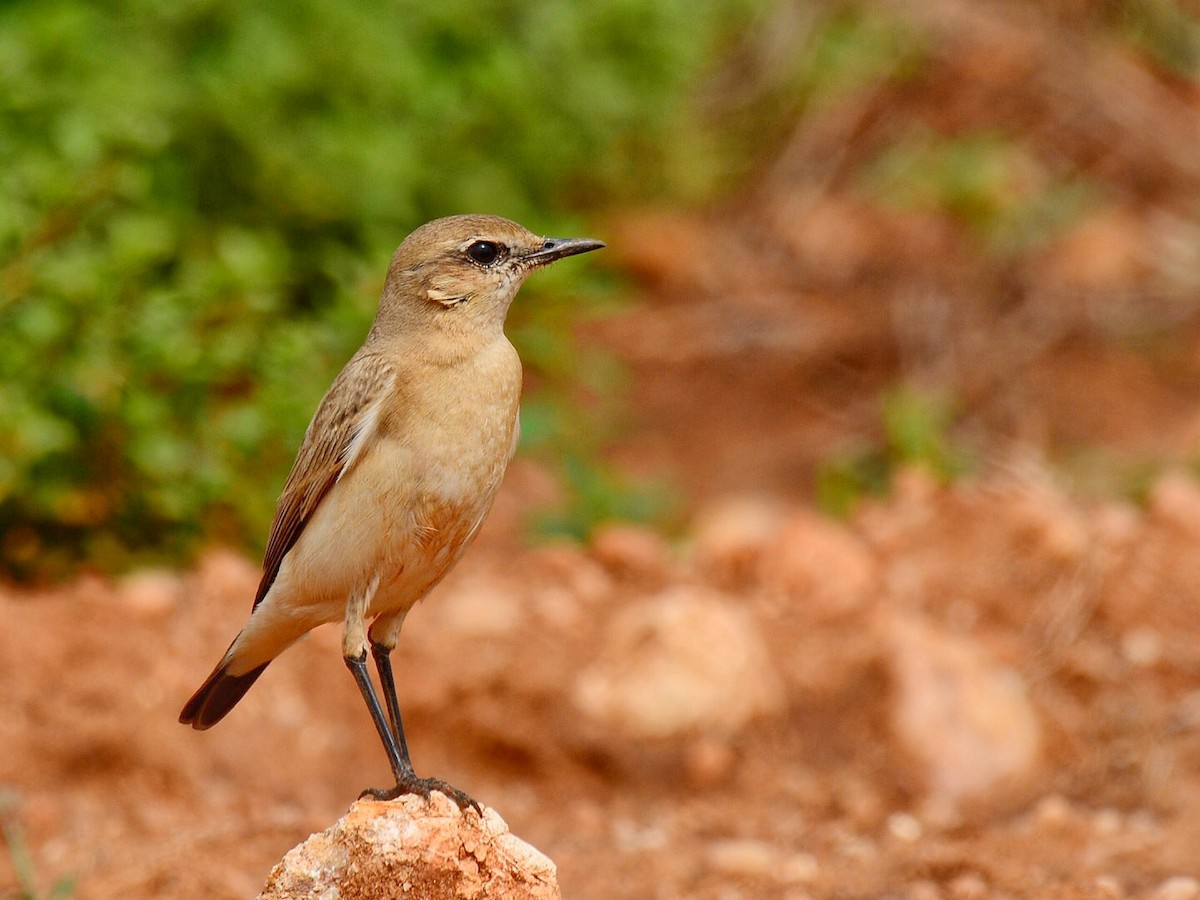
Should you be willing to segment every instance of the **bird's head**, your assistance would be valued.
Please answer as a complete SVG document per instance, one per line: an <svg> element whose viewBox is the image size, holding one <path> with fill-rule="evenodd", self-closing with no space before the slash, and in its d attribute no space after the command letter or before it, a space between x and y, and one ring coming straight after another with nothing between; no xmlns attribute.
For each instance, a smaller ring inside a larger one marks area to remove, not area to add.
<svg viewBox="0 0 1200 900"><path fill-rule="evenodd" d="M539 237L513 221L490 215L459 215L434 220L414 230L397 249L392 260L376 326L408 329L420 322L442 330L487 333L501 330L507 310L526 277L535 270L564 257L602 248L605 243L590 239L566 239Z"/></svg>

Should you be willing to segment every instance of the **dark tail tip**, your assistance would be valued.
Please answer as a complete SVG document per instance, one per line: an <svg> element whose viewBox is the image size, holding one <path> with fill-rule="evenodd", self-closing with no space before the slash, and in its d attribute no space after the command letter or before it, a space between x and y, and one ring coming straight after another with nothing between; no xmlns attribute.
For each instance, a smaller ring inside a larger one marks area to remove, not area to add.
<svg viewBox="0 0 1200 900"><path fill-rule="evenodd" d="M178 720L183 724L190 724L195 730L205 730L218 722L237 704L266 668L269 662L241 675L228 675L224 661L210 675L185 705Z"/></svg>

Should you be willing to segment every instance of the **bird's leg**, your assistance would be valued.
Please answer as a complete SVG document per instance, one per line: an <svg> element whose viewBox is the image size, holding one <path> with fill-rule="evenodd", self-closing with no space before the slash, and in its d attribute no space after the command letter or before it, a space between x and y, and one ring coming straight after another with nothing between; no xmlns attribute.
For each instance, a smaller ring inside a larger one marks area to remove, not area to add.
<svg viewBox="0 0 1200 900"><path fill-rule="evenodd" d="M386 614L376 619L372 624L368 632L368 636L392 730L404 760L410 760L409 753L404 733L390 657L396 645L407 611L403 610L397 613Z"/></svg>
<svg viewBox="0 0 1200 900"><path fill-rule="evenodd" d="M366 659L367 635L363 626L363 615L368 604L364 603L356 610L353 598L348 606L343 650L346 662L357 682L389 758L396 784L394 788L384 790L369 788L360 796L370 796L380 800L390 800L411 792L428 799L432 791L440 791L463 810L472 807L482 815L481 805L464 792L439 779L418 777L413 769L404 733L390 660L390 656L403 616L393 623L390 619L386 624L393 627L378 628L378 620L372 628L372 632L380 632L381 637L370 642L391 721L390 726L367 672Z"/></svg>
<svg viewBox="0 0 1200 900"><path fill-rule="evenodd" d="M344 661L354 677L387 753L393 773L399 784L403 779L414 777L406 747L403 753L388 723L367 671L366 658L367 633L365 627L365 614L378 583L374 580L366 590L353 593L347 603L343 639L343 653Z"/></svg>
<svg viewBox="0 0 1200 900"><path fill-rule="evenodd" d="M389 759L390 766L398 784L404 779L415 777L410 764L402 754L387 721L369 676L366 663L366 654L365 649L357 656L344 656L344 661L354 677L374 722L375 726Z"/></svg>
<svg viewBox="0 0 1200 900"><path fill-rule="evenodd" d="M398 746L402 761L407 762L411 769L411 760L404 732L390 657L393 648L384 644L371 641L371 651L379 677L381 689L387 709L393 736Z"/></svg>

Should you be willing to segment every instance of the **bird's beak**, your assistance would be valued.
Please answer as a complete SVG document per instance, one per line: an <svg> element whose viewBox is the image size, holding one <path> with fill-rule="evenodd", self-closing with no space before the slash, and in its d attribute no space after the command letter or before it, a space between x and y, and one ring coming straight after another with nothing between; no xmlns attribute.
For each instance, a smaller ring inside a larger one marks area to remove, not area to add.
<svg viewBox="0 0 1200 900"><path fill-rule="evenodd" d="M603 248L607 245L603 242L598 240L585 238L563 239L559 238L546 238L541 248L526 255L523 260L538 266L545 265L568 256L579 254Z"/></svg>

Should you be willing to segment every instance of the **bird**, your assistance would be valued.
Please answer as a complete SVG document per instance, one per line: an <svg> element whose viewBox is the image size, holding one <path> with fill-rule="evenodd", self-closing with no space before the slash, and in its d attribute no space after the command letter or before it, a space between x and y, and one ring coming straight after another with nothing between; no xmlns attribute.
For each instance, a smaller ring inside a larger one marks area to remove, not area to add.
<svg viewBox="0 0 1200 900"><path fill-rule="evenodd" d="M393 254L375 319L364 342L342 370L317 406L275 510L250 617L206 680L184 705L178 721L202 731L225 717L277 656L319 624L342 622L342 656L357 685L388 758L396 786L362 792L382 800L439 790L463 809L483 810L475 800L443 780L415 775L403 727L391 659L406 615L455 565L484 522L518 442L522 369L518 354L503 332L507 311L529 274L557 260L605 247L601 240L544 238L505 218L474 214L438 218L413 230ZM375 691L367 666L368 648L375 664L384 704Z"/></svg>

